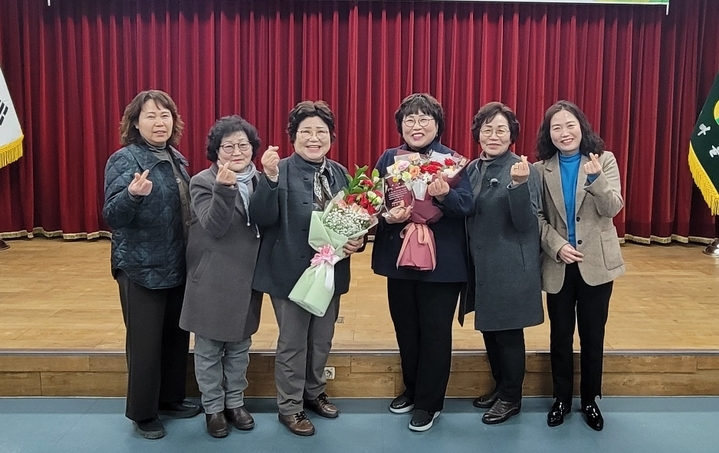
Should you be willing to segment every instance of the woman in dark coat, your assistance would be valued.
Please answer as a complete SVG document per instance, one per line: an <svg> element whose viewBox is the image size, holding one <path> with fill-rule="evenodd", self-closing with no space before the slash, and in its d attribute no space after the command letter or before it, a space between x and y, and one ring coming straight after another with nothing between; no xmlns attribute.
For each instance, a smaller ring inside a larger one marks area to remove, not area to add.
<svg viewBox="0 0 719 453"><path fill-rule="evenodd" d="M502 423L520 411L525 362L524 328L543 323L540 271L540 234L538 217L540 189L537 173L524 156L520 157L508 149L519 136L519 124L513 111L500 102L492 102L480 108L474 118L471 130L474 138L482 148L480 157L468 165L468 172L474 196L474 211L467 221L470 254L474 268L473 283L474 300L468 300L475 312L475 329L482 331L495 385L492 391L475 399L473 404L477 407L490 409L481 417L484 424Z"/></svg>
<svg viewBox="0 0 719 453"><path fill-rule="evenodd" d="M238 429L246 430L254 428L254 420L244 406L244 391L248 385L246 377L252 335L259 327L262 294L251 288L260 242L259 231L249 215L249 201L260 176L252 160L261 144L255 127L237 115L219 119L210 130L207 140L207 157L213 165L191 178L190 185L192 222L190 228L187 252L188 277L180 325L184 329L195 333L195 374L202 397L208 433L214 437L225 437L229 432L228 420Z"/></svg>
<svg viewBox="0 0 719 453"><path fill-rule="evenodd" d="M269 294L279 327L275 366L279 419L292 433L303 436L314 435L315 428L304 411L304 406L325 418L337 418L339 409L327 399L324 371L332 344L335 323L338 317L340 296L349 291L350 273L349 258L337 262L334 269L335 293L323 317L311 314L289 299L289 294L302 273L309 267L315 252L308 243L310 219L313 211L322 211L331 199L347 185L346 170L342 165L326 157L334 140L335 118L325 101L302 101L290 112L287 130L294 147L294 154L280 160L276 149L270 149L262 155L263 174L253 195L250 207L251 217L261 227L262 239L253 284L253 289ZM345 245L344 252L348 255L358 250L363 244L361 240L352 240Z"/></svg>
<svg viewBox="0 0 719 453"><path fill-rule="evenodd" d="M389 215L379 222L373 247L372 266L375 273L386 277L389 307L399 347L405 390L390 403L389 410L394 413L414 412L409 425L411 431L425 431L430 429L442 409L450 372L452 340L452 323L460 291L468 279L464 218L471 212L472 200L469 181L463 171L458 182L452 189L441 177L428 186L428 191L434 205L441 209L443 217L427 226L433 231L436 247L436 268L430 272L396 266L403 240L400 234L410 219L411 207L396 207L390 210ZM427 155L437 153L452 155L453 151L439 142L444 128L444 112L438 101L428 94L412 94L404 99L395 114L396 127L406 143L400 147L386 150L379 159L375 167L383 177L400 149Z"/></svg>
<svg viewBox="0 0 719 453"><path fill-rule="evenodd" d="M128 381L126 416L133 421L137 433L148 439L158 439L166 434L158 414L185 417L197 415L201 410L196 404L184 401L189 334L178 326L185 288L185 244L190 221L187 161L174 147L179 141L183 128L175 103L166 93L156 90L140 92L125 109L120 128L122 148L109 157L105 171L105 198L102 217L113 230L111 258L112 274L118 282L125 326L127 331L126 346Z"/></svg>

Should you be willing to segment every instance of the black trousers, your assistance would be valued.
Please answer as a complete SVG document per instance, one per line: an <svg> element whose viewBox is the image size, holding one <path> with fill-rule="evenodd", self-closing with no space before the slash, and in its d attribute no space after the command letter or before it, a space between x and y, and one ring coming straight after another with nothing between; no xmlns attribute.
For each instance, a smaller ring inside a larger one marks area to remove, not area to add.
<svg viewBox="0 0 719 453"><path fill-rule="evenodd" d="M399 347L405 389L404 395L414 401L415 408L433 412L442 410L450 373L452 344L452 323L462 283L423 282L419 281L387 278L389 307Z"/></svg>
<svg viewBox="0 0 719 453"><path fill-rule="evenodd" d="M577 263L566 265L564 285L558 294L547 294L547 307L550 320L550 354L555 398L567 404L571 403L573 392L573 344L575 319L580 339L580 368L581 372L580 397L582 402L592 402L596 396L601 396L603 361L603 347L609 304L613 286L613 281L593 287L589 285L582 279Z"/></svg>
<svg viewBox="0 0 719 453"><path fill-rule="evenodd" d="M154 290L146 288L130 280L125 272L119 271L117 277L124 320L127 331L126 340L126 354L128 370L128 385L126 405L126 415L129 419L138 421L156 417L159 403L179 402L185 399L189 341L189 333L178 327L184 294L184 284L173 288Z"/></svg>
<svg viewBox="0 0 719 453"><path fill-rule="evenodd" d="M482 332L489 362L491 367L492 374L499 392L499 398L506 401L515 403L521 401L523 380L525 373L525 345L523 329L515 329L511 330Z"/></svg>

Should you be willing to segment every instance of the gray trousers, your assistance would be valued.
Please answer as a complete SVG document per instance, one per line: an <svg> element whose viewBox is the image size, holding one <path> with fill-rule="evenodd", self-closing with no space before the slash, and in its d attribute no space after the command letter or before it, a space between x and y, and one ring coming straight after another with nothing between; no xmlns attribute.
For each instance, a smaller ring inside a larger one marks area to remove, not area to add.
<svg viewBox="0 0 719 453"><path fill-rule="evenodd" d="M249 362L249 350L252 342L250 337L238 342L222 342L195 335L195 375L201 395L201 400L205 413L212 414L221 412L225 409L233 409L243 406L244 391L248 385L246 373Z"/></svg>
<svg viewBox="0 0 719 453"><path fill-rule="evenodd" d="M281 298L271 297L272 302L279 328L279 335L276 353L275 374L279 414L288 415L303 411L303 401L317 398L325 390L326 382L324 375L324 368L327 362L332 344L335 326L339 311L339 296L334 296L324 316L320 318L309 313L290 300Z"/></svg>

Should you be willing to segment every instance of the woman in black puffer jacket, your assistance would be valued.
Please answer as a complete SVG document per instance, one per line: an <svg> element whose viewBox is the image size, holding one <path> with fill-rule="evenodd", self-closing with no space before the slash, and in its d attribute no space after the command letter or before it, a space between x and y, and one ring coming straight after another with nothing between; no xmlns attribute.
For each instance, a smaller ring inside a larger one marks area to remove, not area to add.
<svg viewBox="0 0 719 453"><path fill-rule="evenodd" d="M109 157L105 171L105 195L103 217L113 230L111 259L113 276L118 281L124 321L127 330L126 345L128 380L126 416L133 421L137 432L145 438L156 439L164 436L165 432L158 413L178 417L191 417L201 412L198 405L184 401L189 334L178 326L185 288L185 244L190 220L187 161L176 149L183 127L174 101L163 91L151 90L139 93L125 109L120 128L122 148Z"/></svg>

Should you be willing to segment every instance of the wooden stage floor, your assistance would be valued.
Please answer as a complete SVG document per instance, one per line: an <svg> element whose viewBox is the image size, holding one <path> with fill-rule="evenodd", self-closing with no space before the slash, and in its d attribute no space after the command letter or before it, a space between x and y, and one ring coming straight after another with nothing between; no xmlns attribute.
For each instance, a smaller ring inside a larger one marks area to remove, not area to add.
<svg viewBox="0 0 719 453"><path fill-rule="evenodd" d="M124 350L124 329L116 284L109 273L110 240L76 241L37 238L7 241L11 248L0 253L0 351L75 351L120 352ZM626 244L622 247L628 272L616 282L611 305L605 345L607 351L716 352L719 348L719 260L702 254L703 245L644 245ZM393 351L397 348L386 300L384 279L373 274L369 266L370 248L353 258L353 277L351 291L342 299L333 352ZM265 300L259 332L253 338L253 351L272 352L276 344L277 328L269 300ZM484 346L480 333L473 330L471 317L464 326L454 325L454 350L459 351L482 351ZM526 330L527 351L541 352L548 351L548 320L544 324Z"/></svg>

